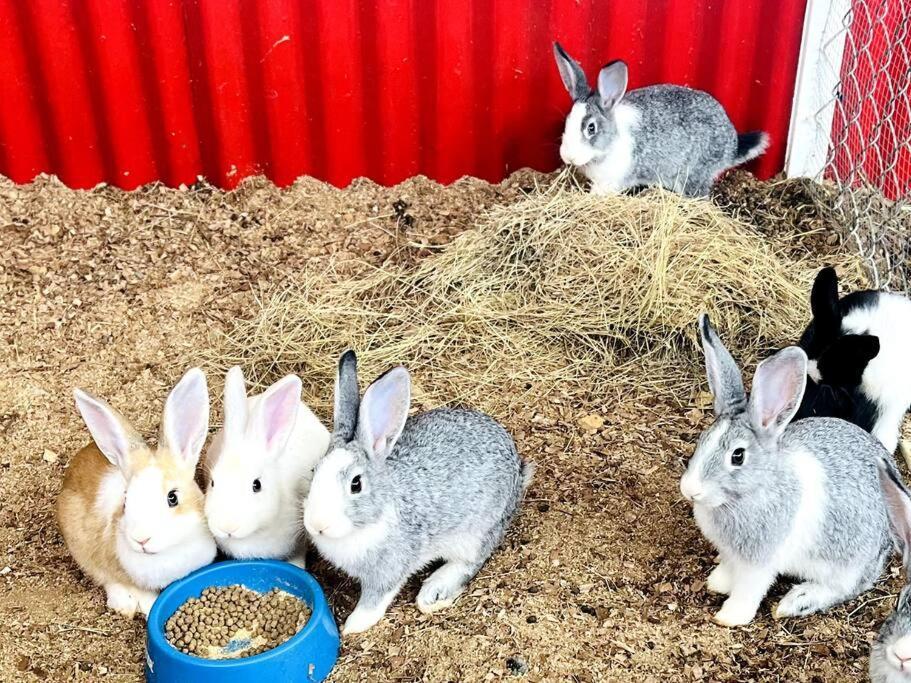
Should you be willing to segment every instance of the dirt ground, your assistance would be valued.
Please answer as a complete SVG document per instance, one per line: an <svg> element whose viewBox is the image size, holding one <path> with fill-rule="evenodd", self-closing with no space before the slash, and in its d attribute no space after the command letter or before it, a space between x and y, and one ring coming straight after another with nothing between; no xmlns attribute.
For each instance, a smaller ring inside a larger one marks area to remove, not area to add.
<svg viewBox="0 0 911 683"><path fill-rule="evenodd" d="M103 188L90 193L70 191L49 179L22 188L0 180L0 626L0 680L141 680L145 623L107 612L101 590L84 578L69 557L57 529L52 508L68 458L88 440L70 391L80 385L108 399L150 437L156 432L166 391L222 329L255 309L254 288L337 262L356 274L359 262L382 263L403 239L425 244L427 253L467 227L487 205L513 199L547 177L521 172L498 187L467 179L445 189L420 177L390 189L359 181L343 192L306 179L283 192L260 180L227 194L203 187L182 191L153 187L131 194ZM537 478L507 541L452 609L430 617L419 614L413 603L419 582L412 580L377 627L345 641L332 681L480 681L512 678L531 681L848 681L865 677L869 641L890 609L900 584L894 564L890 581L825 616L774 622L767 602L751 627L730 630L709 621L721 601L703 588L714 557L678 493L678 480L698 432L708 421L702 376L694 376L692 395L588 399L567 385L546 401L498 418L514 433L521 453L538 464ZM312 565L341 623L353 605L358 587L312 556ZM209 390L219 398L223 379L212 375Z"/></svg>

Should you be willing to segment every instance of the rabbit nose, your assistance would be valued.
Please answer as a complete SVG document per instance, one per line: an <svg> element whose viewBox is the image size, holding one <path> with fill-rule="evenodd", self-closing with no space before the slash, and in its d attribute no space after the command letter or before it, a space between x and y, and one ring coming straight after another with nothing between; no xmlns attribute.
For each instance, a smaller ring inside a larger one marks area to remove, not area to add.
<svg viewBox="0 0 911 683"><path fill-rule="evenodd" d="M906 637L899 640L893 645L892 650L902 669L905 669L905 667L911 665L911 637Z"/></svg>
<svg viewBox="0 0 911 683"><path fill-rule="evenodd" d="M704 494L701 486L695 478L685 475L681 478L680 487L681 493L689 502L698 501Z"/></svg>

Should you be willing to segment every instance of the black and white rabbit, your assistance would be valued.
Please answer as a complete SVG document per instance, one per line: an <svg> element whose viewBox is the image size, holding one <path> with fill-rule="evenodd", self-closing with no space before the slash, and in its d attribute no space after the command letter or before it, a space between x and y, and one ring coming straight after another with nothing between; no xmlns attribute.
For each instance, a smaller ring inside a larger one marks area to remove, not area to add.
<svg viewBox="0 0 911 683"><path fill-rule="evenodd" d="M899 442L902 423L911 403L911 353L907 350L911 336L911 300L897 293L869 290L854 292L839 299L837 274L834 268L826 267L817 274L811 293L812 320L798 342L809 358L807 390L795 419L814 416L837 417L853 422L876 436L890 452L894 453Z"/></svg>
<svg viewBox="0 0 911 683"><path fill-rule="evenodd" d="M566 120L560 151L563 162L578 167L591 182L593 193L614 193L638 186L660 186L688 196L707 196L716 178L724 171L760 156L769 146L768 134L758 131L739 135L720 103L708 93L677 85L663 84L645 87L627 92L628 68L623 61L613 61L600 70L596 90L590 89L582 68L558 43L554 43L554 55L562 80L574 103Z"/></svg>

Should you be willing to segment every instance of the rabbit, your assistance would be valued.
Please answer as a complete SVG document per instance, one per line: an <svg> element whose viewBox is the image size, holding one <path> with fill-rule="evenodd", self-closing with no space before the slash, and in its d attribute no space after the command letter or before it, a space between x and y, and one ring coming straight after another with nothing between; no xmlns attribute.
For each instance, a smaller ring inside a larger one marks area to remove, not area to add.
<svg viewBox="0 0 911 683"><path fill-rule="evenodd" d="M491 417L468 409L440 408L410 417L410 375L404 367L395 367L374 381L359 400L356 353L349 350L340 357L335 384L334 425L329 453L318 464L304 509L304 524L320 554L362 584L360 599L342 628L345 635L365 631L378 622L409 576L438 559L444 563L424 580L416 604L423 613L431 613L451 605L505 537L506 528L517 511L533 472L533 465L522 460L509 433Z"/></svg>
<svg viewBox="0 0 911 683"><path fill-rule="evenodd" d="M213 561L217 548L203 516L203 494L194 479L196 467L208 431L209 403L205 376L199 368L190 369L170 393L164 407L161 434L157 448L152 450L124 418L104 401L80 389L73 390L77 407L94 441L79 451L69 463L57 504L58 523L69 552L86 575L105 589L108 607L132 619L138 609L147 616L159 592L166 585Z"/></svg>
<svg viewBox="0 0 911 683"><path fill-rule="evenodd" d="M617 193L638 186L659 186L692 197L707 197L715 179L724 171L760 156L769 147L768 133L757 131L738 135L721 104L708 93L681 86L666 84L649 86L627 92L628 68L623 61L617 60L603 67L599 73L596 91L590 89L582 68L558 43L554 43L554 55L563 83L574 102L566 121L559 153L563 162L578 167L591 182L591 192L601 194Z"/></svg>
<svg viewBox="0 0 911 683"><path fill-rule="evenodd" d="M880 458L892 459L879 442L854 424L831 418L812 418L791 422L805 388L807 359L800 347L787 347L758 365L748 401L738 367L712 327L707 315L702 315L699 326L710 389L714 397L715 422L703 432L679 485L682 494L694 506L694 515L701 532L718 550L720 562L707 579L708 590L729 595L714 620L721 625L732 626L750 623L766 593L779 574L799 579L772 612L776 618L810 615L850 599L870 588L883 570L892 547L877 467Z"/></svg>
<svg viewBox="0 0 911 683"><path fill-rule="evenodd" d="M898 683L911 681L911 498L897 471L887 459L880 462L880 480L896 544L902 553L906 584L901 591L895 609L883 624L872 645L869 666L869 674L873 683Z"/></svg>
<svg viewBox="0 0 911 683"><path fill-rule="evenodd" d="M812 416L832 416L846 419L871 432L892 453L896 452L905 415L911 405L911 357L906 348L911 335L911 299L896 293L869 290L854 292L839 299L837 274L834 268L825 267L816 275L811 294L812 320L798 342L808 355L808 390L796 415L797 419Z"/></svg>
<svg viewBox="0 0 911 683"><path fill-rule="evenodd" d="M304 568L306 545L300 522L300 509L310 484L316 464L329 447L330 432L301 400L301 380L295 375L286 376L259 395L247 399L241 367L233 367L227 373L224 392L224 423L206 454L207 488L205 510L209 526L221 551L230 557L242 559L253 558L287 559Z"/></svg>

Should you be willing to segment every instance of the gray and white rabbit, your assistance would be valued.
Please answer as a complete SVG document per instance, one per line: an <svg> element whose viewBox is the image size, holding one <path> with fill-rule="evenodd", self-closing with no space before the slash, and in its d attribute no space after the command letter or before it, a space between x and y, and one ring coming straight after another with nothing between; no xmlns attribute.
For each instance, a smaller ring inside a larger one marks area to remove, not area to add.
<svg viewBox="0 0 911 683"><path fill-rule="evenodd" d="M883 624L872 646L869 667L870 676L873 683L911 683L911 498L897 471L888 460L882 460L880 464L880 478L896 543L902 552L906 583L900 593L896 607Z"/></svg>
<svg viewBox="0 0 911 683"><path fill-rule="evenodd" d="M410 375L404 367L396 367L372 382L360 400L355 353L349 350L340 357L335 388L334 431L327 455L318 464L304 508L304 524L319 552L334 565L360 581L362 595L345 624L343 633L363 632L378 622L409 576L440 558L444 563L425 580L417 597L417 607L426 614L450 606L500 543L532 477L533 466L521 459L508 432L489 416L471 410L443 408L408 417L410 402Z"/></svg>
<svg viewBox="0 0 911 683"><path fill-rule="evenodd" d="M628 68L623 61L613 61L600 70L596 90L591 90L581 67L558 43L554 43L554 55L562 80L574 103L566 119L560 152L563 162L577 167L592 182L592 193L614 193L638 186L660 186L688 196L707 196L715 179L724 171L760 156L769 146L769 135L760 131L738 134L721 104L708 93L677 85L663 84L645 87L627 92Z"/></svg>
<svg viewBox="0 0 911 683"><path fill-rule="evenodd" d="M699 326L716 420L701 436L680 484L681 492L693 504L695 520L703 534L718 550L720 562L707 579L708 590L729 595L714 620L726 626L749 624L776 577L786 575L799 579L774 610L775 617L802 616L829 608L869 589L880 575L892 549L886 509L879 483L878 461L892 458L875 438L852 423L832 418L810 418L790 423L803 395L807 368L807 355L798 347L787 347L758 365L748 400L738 367L712 327L707 315L702 315Z"/></svg>

